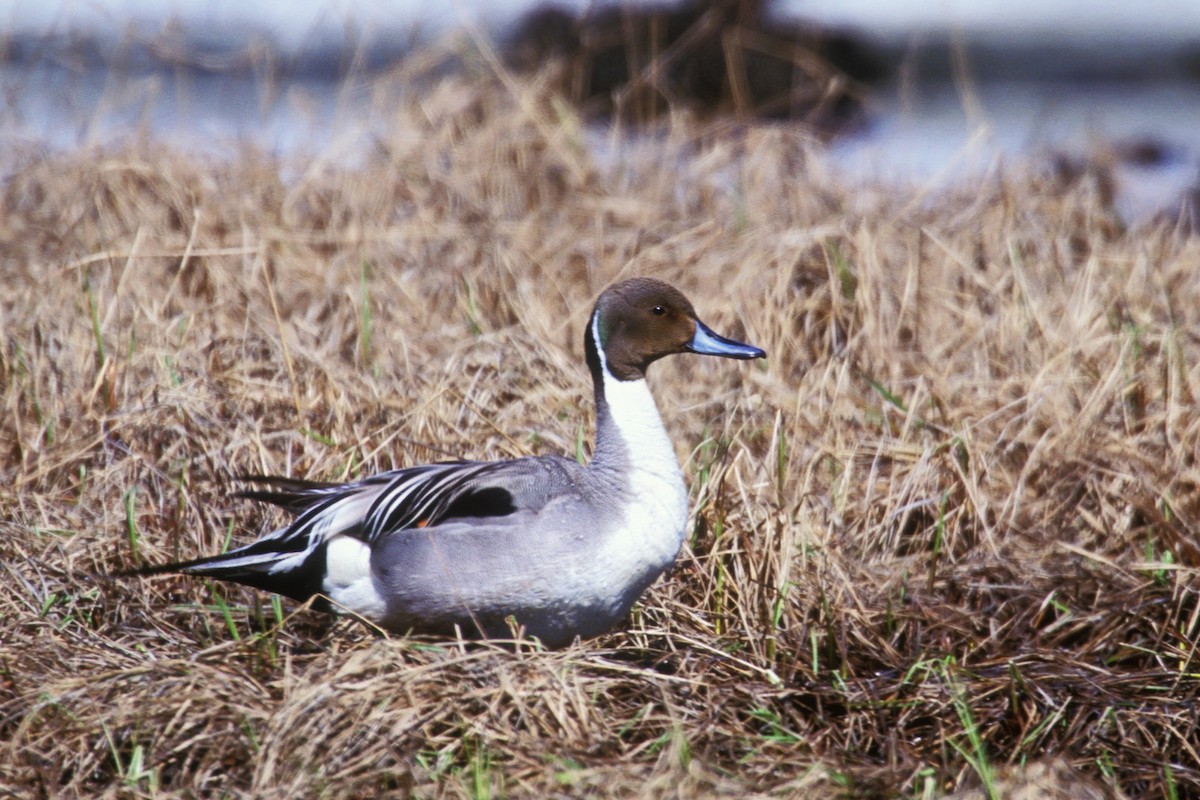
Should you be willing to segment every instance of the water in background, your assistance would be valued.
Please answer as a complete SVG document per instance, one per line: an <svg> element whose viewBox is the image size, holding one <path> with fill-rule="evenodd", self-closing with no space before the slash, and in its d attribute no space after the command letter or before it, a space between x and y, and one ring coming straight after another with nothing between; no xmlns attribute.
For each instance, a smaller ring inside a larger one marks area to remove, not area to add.
<svg viewBox="0 0 1200 800"><path fill-rule="evenodd" d="M1003 160L1033 162L1110 153L1121 212L1134 221L1176 208L1200 182L1200 4L1147 0L1135 8L1067 0L1049 4L1030 0L947 2L932 7L900 1L811 0L775 5L776 16L801 12L821 23L848 27L883 54L897 75L868 98L867 124L830 144L829 158L852 179L918 182L932 187L971 177ZM414 46L466 25L475 37L502 38L532 1L497 6L481 2L338 2L331 0L243 3L146 0L62 1L0 9L0 25L9 33L0 52L0 153L51 152L147 135L210 154L234 153L246 145L281 154L309 153L351 161L388 128L386 87L370 76Z"/></svg>

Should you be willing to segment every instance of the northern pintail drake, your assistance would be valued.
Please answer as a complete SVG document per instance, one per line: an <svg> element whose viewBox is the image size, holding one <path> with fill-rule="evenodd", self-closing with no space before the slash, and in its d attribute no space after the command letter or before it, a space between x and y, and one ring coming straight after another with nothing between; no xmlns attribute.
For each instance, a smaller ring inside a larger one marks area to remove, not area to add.
<svg viewBox="0 0 1200 800"><path fill-rule="evenodd" d="M220 555L142 569L140 574L181 573L233 581L305 601L315 597L324 609L354 613L386 630L507 639L519 628L551 648L603 633L625 618L635 601L674 561L686 535L687 494L678 460L645 379L649 364L670 354L693 353L739 359L764 358L764 350L719 336L700 321L684 294L658 279L634 278L612 285L600 294L584 333L586 359L593 378L597 417L594 455L586 467L563 456L548 455L493 462L458 461L402 468L341 485L281 478L247 479L263 487L239 495L279 506L296 515L292 523L245 546Z"/></svg>

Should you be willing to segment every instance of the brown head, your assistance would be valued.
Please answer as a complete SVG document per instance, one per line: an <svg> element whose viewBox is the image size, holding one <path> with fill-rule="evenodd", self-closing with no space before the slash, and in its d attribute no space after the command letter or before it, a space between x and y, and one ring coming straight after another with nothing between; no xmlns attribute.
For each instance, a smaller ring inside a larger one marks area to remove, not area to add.
<svg viewBox="0 0 1200 800"><path fill-rule="evenodd" d="M594 376L599 378L603 367L617 380L628 381L643 378L650 363L664 356L687 352L741 359L763 358L766 354L761 349L719 336L699 320L690 301L674 287L654 278L633 278L611 285L599 297L585 333L585 348Z"/></svg>

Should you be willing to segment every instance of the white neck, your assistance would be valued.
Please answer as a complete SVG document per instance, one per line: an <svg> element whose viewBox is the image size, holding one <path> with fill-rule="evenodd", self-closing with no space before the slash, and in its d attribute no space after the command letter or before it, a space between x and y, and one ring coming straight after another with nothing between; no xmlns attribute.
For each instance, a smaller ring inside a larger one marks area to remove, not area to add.
<svg viewBox="0 0 1200 800"><path fill-rule="evenodd" d="M674 447L667 434L656 404L645 379L623 381L613 378L605 368L603 377L605 397L612 426L619 435L631 473L650 473L660 478L683 482Z"/></svg>
<svg viewBox="0 0 1200 800"><path fill-rule="evenodd" d="M604 419L606 408L597 408L598 415L596 453L602 464L611 458L615 464L628 460L622 466L634 473L645 472L682 485L682 478L674 448L667 434L656 404L645 379L622 381L611 375L599 330L599 314L592 320L591 333L600 362L604 403L607 407L608 419ZM617 433L626 459L617 458L606 452L610 443L604 440Z"/></svg>
<svg viewBox="0 0 1200 800"><path fill-rule="evenodd" d="M629 537L621 547L630 557L640 552L643 564L652 564L659 571L673 561L683 539L687 518L687 494L675 449L668 436L645 378L623 382L610 374L597 327L594 323L592 332L601 364L603 403L599 409L595 456L591 466L599 470L615 469L623 471L622 480L626 490L624 534Z"/></svg>

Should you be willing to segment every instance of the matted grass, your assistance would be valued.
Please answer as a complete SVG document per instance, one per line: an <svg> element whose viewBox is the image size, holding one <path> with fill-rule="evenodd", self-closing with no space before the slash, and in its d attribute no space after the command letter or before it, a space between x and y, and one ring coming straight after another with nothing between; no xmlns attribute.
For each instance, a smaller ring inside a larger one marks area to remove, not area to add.
<svg viewBox="0 0 1200 800"><path fill-rule="evenodd" d="M327 797L411 792L421 796L969 796L1182 797L1200 793L1197 543L1200 364L1200 243L1163 226L1125 232L1090 175L1069 184L1001 170L962 192L932 196L844 185L796 130L776 126L702 127L680 116L651 139L627 141L614 164L597 165L582 145L582 124L533 82L445 79L395 111L395 132L357 167L285 164L255 153L219 163L149 145L26 159L3 184L0 199L0 480L0 787L24 795ZM496 458L587 449L593 410L580 333L597 292L632 273L676 281L715 329L766 348L765 365L680 357L655 365L650 380L682 459L693 499L692 534L675 570L647 593L624 628L558 653L392 638L239 588L174 577L102 581L108 571L220 551L276 524L274 513L228 499L235 475L269 472L330 481L444 457Z"/></svg>

